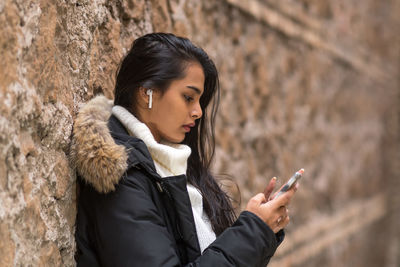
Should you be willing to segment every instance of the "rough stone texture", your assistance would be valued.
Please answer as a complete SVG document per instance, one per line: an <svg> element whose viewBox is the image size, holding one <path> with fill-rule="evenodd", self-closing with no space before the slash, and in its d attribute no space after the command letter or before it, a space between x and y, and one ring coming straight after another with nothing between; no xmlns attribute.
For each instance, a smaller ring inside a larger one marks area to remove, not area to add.
<svg viewBox="0 0 400 267"><path fill-rule="evenodd" d="M262 190L272 176L278 176L282 184L297 168L305 167L306 174L291 208L292 222L287 230L287 239L275 256L270 266L398 266L400 262L400 235L397 224L400 218L399 182L400 106L399 77L400 45L398 36L400 1L361 1L274 0L270 1L244 0L205 1L189 0L134 0L118 1L96 0L6 0L0 2L0 199L0 266L74 266L74 229L76 209L75 175L69 164L68 155L73 119L81 104L100 92L112 99L115 72L120 60L136 37L152 31L168 31L187 36L206 50L215 61L220 72L222 96L217 126L217 153L214 167L215 173L230 173L240 186L243 207L251 196Z"/></svg>

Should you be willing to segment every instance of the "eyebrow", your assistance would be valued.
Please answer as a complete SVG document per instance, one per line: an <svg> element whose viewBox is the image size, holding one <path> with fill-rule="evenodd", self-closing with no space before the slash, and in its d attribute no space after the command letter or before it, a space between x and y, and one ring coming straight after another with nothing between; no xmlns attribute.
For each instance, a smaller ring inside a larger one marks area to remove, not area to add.
<svg viewBox="0 0 400 267"><path fill-rule="evenodd" d="M202 93L200 89L194 86L186 86L186 87L191 89L195 91L197 94L201 95Z"/></svg>

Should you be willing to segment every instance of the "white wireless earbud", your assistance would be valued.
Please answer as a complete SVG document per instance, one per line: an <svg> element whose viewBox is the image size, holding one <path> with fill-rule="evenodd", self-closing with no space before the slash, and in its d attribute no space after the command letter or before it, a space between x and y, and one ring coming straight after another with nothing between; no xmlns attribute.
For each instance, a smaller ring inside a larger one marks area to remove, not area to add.
<svg viewBox="0 0 400 267"><path fill-rule="evenodd" d="M149 97L149 101L148 108L151 109L152 107L152 93L153 93L152 89L147 89L146 93Z"/></svg>

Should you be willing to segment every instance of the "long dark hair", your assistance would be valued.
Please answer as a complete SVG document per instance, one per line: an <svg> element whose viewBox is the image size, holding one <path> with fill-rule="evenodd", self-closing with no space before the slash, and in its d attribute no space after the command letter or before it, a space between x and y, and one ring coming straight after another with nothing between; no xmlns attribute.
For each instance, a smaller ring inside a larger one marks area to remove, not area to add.
<svg viewBox="0 0 400 267"><path fill-rule="evenodd" d="M209 218L214 231L218 235L235 221L235 214L229 196L221 189L210 171L210 165L213 158L215 149L214 124L220 96L218 73L213 61L207 55L204 50L196 46L187 39L167 33L152 33L142 36L134 41L130 50L122 62L117 73L114 104L122 106L129 110L136 116L136 104L135 97L140 87L149 88L156 88L162 92L166 91L173 80L183 78L188 64L195 62L201 64L205 77L204 91L200 99L200 104L204 115L196 121L196 125L186 136L182 143L188 145L192 151L188 160L187 181L199 189L203 197L203 207ZM211 102L211 107L207 108Z"/></svg>

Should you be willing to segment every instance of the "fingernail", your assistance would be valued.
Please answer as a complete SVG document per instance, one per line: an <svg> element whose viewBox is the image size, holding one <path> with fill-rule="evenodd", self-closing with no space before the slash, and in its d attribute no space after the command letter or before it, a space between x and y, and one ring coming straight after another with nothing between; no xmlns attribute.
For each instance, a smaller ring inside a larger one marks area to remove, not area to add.
<svg viewBox="0 0 400 267"><path fill-rule="evenodd" d="M277 177L274 177L271 179L276 180L277 180Z"/></svg>
<svg viewBox="0 0 400 267"><path fill-rule="evenodd" d="M296 187L295 185L296 189L298 189L299 185L299 183L296 183Z"/></svg>

